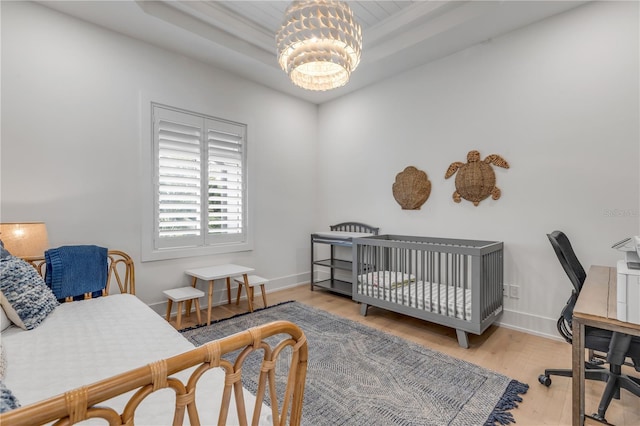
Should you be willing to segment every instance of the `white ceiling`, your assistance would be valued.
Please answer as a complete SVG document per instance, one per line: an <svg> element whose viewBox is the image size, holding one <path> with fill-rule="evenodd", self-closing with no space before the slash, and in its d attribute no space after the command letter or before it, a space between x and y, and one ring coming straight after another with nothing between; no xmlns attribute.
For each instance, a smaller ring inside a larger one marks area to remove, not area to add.
<svg viewBox="0 0 640 426"><path fill-rule="evenodd" d="M325 92L314 92L295 87L276 63L275 33L281 23L288 1L185 1L181 0L129 1L41 1L43 5L126 35L169 49L214 65L256 82L314 103L323 103L403 71L448 55L465 48L585 3L578 1L348 1L363 30L363 52L360 64L345 87Z"/></svg>

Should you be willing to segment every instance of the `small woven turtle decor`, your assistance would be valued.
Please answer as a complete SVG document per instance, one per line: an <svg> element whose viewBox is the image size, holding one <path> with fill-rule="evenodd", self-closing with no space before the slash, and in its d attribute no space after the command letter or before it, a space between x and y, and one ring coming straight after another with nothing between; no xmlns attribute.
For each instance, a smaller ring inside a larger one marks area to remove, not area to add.
<svg viewBox="0 0 640 426"><path fill-rule="evenodd" d="M492 165L508 169L509 165L506 160L498 155L494 154L487 156L484 160L480 160L480 152L473 150L467 154L467 163L457 162L452 163L446 171L445 178L449 178L458 171L455 181L456 190L453 194L453 200L458 204L463 199L470 201L476 206L490 195L494 200L498 200L501 195L501 191L496 185L496 177Z"/></svg>
<svg viewBox="0 0 640 426"><path fill-rule="evenodd" d="M401 172L397 174L392 189L395 200L399 203L403 210L419 210L421 206L425 203L429 196L431 191L431 183L428 178L426 173L412 166L408 166Z"/></svg>

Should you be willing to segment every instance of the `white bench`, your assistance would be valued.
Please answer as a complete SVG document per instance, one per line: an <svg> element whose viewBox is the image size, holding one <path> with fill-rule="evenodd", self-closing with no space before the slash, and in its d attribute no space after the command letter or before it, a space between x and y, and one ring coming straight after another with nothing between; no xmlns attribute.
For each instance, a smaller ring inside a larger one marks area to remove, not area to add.
<svg viewBox="0 0 640 426"><path fill-rule="evenodd" d="M246 290L250 312L253 312L254 287L259 285L261 291L264 307L268 307L265 289L264 285L270 281L260 276L254 275L247 276L248 287ZM236 305L239 304L242 288L245 283L244 278L240 276L234 278L234 280L238 285L238 292L237 296Z"/></svg>

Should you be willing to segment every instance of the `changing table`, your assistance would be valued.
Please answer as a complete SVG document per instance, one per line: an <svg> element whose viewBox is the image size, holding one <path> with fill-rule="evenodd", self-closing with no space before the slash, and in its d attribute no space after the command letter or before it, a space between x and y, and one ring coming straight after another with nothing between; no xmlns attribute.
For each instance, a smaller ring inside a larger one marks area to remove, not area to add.
<svg viewBox="0 0 640 426"><path fill-rule="evenodd" d="M317 287L348 296L352 296L352 283L336 276L336 270L346 271L350 274L352 270L352 261L335 257L335 246L347 247L351 247L353 238L365 237L367 236L378 235L379 229L362 223L354 222L344 222L330 226L330 230L313 233L311 235L311 250L310 287L312 291ZM315 244L330 244L330 254L329 258L323 259L315 259ZM315 266L320 266L329 269L329 278L316 281L315 272Z"/></svg>

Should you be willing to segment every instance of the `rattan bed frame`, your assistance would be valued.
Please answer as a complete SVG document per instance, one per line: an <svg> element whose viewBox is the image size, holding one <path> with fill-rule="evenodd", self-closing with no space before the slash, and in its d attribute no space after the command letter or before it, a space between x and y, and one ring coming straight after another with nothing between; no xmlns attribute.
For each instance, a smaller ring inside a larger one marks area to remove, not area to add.
<svg viewBox="0 0 640 426"><path fill-rule="evenodd" d="M195 399L195 394L199 378L209 369L220 367L226 373L218 425L226 424L230 400L233 392L240 426L248 424L242 384L242 365L247 356L254 351L262 351L262 365L259 375L255 406L250 424L257 424L265 395L268 391L271 404L273 425L300 424L307 366L308 352L306 337L299 327L289 321L275 321L209 343L184 353L152 363L106 379L71 390L57 396L0 414L0 424L14 426L44 424L52 422L56 425L68 425L92 418L104 418L109 425L132 425L136 409L145 398L157 390L167 388L173 389L176 393L174 419L167 419L166 424L183 425L186 410L191 426L200 424ZM115 278L122 293L135 294L133 263L128 254L118 251L109 251L109 281ZM275 381L275 369L278 358L286 347L292 348L281 356L292 357L287 364L279 361L278 365L289 364L287 384L283 390L283 398L278 399ZM136 390L121 413L100 404L116 396ZM172 375L192 367L196 367L185 384ZM285 335L273 348L263 340L273 335ZM29 258L29 262L41 273L45 259ZM222 356L241 349L233 363ZM278 400L282 401L282 407L278 407ZM109 294L108 283L105 295Z"/></svg>
<svg viewBox="0 0 640 426"><path fill-rule="evenodd" d="M111 425L132 425L136 409L147 396L158 389L171 388L176 392L174 419L168 419L166 424L183 425L185 410L189 413L190 425L199 425L195 396L198 380L208 369L220 367L225 371L225 384L218 424L226 425L230 399L233 391L240 426L249 424L247 420L241 378L243 361L253 350L264 350L264 356L259 379L253 418L251 424L257 424L265 394L269 391L274 425L300 425L308 353L306 339L300 328L288 321L277 321L247 330L219 340L214 341L177 356L170 357L80 388L74 389L52 398L7 412L0 415L0 424L17 426L38 425L56 421L55 425L70 425L91 418L103 418ZM275 383L275 367L277 358L285 347L292 347L292 358L282 407L278 407ZM137 390L121 413L99 404L114 397L133 390ZM197 367L186 384L171 376L193 366ZM272 348L262 339L282 333L289 336ZM221 356L242 348L234 363L224 360Z"/></svg>

